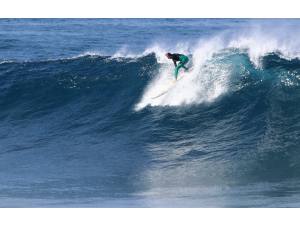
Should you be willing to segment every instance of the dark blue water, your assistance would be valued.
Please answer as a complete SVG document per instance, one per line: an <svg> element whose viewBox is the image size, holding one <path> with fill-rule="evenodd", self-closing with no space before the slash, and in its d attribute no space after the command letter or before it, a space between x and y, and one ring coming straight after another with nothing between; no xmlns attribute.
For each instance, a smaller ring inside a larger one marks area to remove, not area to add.
<svg viewBox="0 0 300 225"><path fill-rule="evenodd" d="M297 38L300 30L300 20L185 19L0 19L0 207L300 207L300 87L300 42ZM173 64L164 57L166 51L184 53L190 57L189 72L181 72L182 80L172 85ZM173 85L166 94L158 98L152 98L164 90Z"/></svg>

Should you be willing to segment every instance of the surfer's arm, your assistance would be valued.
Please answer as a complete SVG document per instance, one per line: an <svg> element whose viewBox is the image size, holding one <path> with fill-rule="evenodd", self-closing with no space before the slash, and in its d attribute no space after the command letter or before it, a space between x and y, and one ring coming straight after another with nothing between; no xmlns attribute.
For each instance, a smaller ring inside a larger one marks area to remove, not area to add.
<svg viewBox="0 0 300 225"><path fill-rule="evenodd" d="M175 60L173 60L174 66L177 67L177 64Z"/></svg>

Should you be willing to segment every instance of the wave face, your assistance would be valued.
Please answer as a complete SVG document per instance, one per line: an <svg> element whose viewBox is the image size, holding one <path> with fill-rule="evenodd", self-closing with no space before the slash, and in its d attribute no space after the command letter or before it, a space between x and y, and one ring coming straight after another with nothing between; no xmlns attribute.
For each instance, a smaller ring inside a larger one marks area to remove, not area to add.
<svg viewBox="0 0 300 225"><path fill-rule="evenodd" d="M190 58L189 71L180 74L183 78L172 85L173 65L162 57L168 49L158 45L144 50L139 54L127 54L120 52L107 56L102 54L88 53L74 57L46 60L3 60L0 66L0 194L3 206L70 206L97 207L167 206L226 207L299 206L300 166L300 62L296 50L273 39L265 46L258 34L253 38L240 35L234 38L222 34L216 37L200 40L194 48L182 49ZM157 98L152 98L165 91L171 84L172 88L165 94Z"/></svg>

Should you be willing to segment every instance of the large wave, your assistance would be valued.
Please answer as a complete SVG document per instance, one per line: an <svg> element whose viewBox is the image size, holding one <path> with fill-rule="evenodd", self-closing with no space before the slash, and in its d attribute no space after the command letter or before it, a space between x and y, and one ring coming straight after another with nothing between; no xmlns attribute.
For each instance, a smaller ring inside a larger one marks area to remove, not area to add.
<svg viewBox="0 0 300 225"><path fill-rule="evenodd" d="M126 93L121 102L133 98L136 102L131 107L136 110L140 110L148 106L183 106L214 102L222 96L239 91L245 87L259 83L267 82L271 79L274 84L287 87L297 87L299 83L298 64L299 64L297 43L287 40L281 41L273 37L269 37L257 32L251 36L241 34L234 38L230 34L223 34L213 38L200 40L197 44L192 47L187 44L178 43L172 51L190 55L189 71L181 74L184 79L174 84L166 94L158 98L152 98L162 92L174 82L173 71L173 66L164 55L171 48L165 48L155 45L138 54L131 53L122 49L112 56L104 56L96 52L87 52L75 57L37 62L23 62L1 61L1 96L2 104L12 105L15 100L20 102L35 101L43 96L54 101L60 99L59 93L63 96L68 93L72 93L70 98L75 99L77 95L82 95L87 92L98 91L97 98L103 96L103 100L107 101L121 93ZM35 102L30 105L36 107ZM48 102L43 100L43 105Z"/></svg>
<svg viewBox="0 0 300 225"><path fill-rule="evenodd" d="M247 184L254 182L279 181L290 178L299 179L300 93L300 62L298 55L297 40L293 41L288 37L267 35L256 31L253 35L224 33L212 38L207 38L191 43L179 43L174 46L156 44L139 53L123 49L110 56L97 52L88 52L69 58L40 61L1 61L0 66L0 106L1 168L5 171L7 180L15 176L22 181L22 188L17 183L15 192L10 192L11 187L0 190L8 196L27 196L23 188L39 190L31 195L40 198L40 194L76 197L76 189L84 196L128 196L133 193L153 196L151 191L157 191L159 197L166 195L160 191L173 189L176 194L188 188L228 184ZM165 90L173 81L173 64L164 56L167 51L188 54L190 71L179 74L184 77L174 84L167 93L158 98L152 98ZM30 178L33 173L41 183L32 183Z"/></svg>

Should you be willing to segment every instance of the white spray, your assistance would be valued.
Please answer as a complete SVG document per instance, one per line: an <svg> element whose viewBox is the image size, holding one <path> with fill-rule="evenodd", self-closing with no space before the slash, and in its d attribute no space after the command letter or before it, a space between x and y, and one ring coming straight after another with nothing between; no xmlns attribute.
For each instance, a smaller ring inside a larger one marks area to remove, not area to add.
<svg viewBox="0 0 300 225"><path fill-rule="evenodd" d="M219 51L223 48L223 44L220 38L214 38L208 41L200 41L195 49L195 51L191 52L193 56L192 61L194 65L192 69L185 73L183 78L170 88L168 92L159 98L152 98L156 95L165 91L174 81L173 75L174 71L173 65L164 56L161 60L161 51L156 54L160 56L160 61L166 63L161 68L158 74L146 89L140 102L136 105L135 109L139 110L148 105L153 106L174 106L194 104L198 104L202 102L208 102L212 101L227 91L228 73L224 70L225 68L215 64L213 62L209 63L215 53ZM184 52L183 50L177 49L178 52Z"/></svg>
<svg viewBox="0 0 300 225"><path fill-rule="evenodd" d="M167 89L174 80L173 74L174 68L172 63L164 56L166 52L170 51L170 48L164 48L159 45L155 45L144 52L144 55L154 51L158 62L162 64L159 72L149 84L143 94L141 100L135 105L135 110L139 110L147 106L179 106L193 104L198 104L206 102L212 102L224 94L229 90L229 84L231 73L231 66L218 62L215 57L218 53L226 51L226 49L236 49L247 52L251 61L255 67L261 68L261 57L274 52L279 52L281 56L287 59L299 57L300 42L287 32L284 27L275 29L272 27L267 28L256 26L246 30L228 33L223 33L213 38L200 40L196 46L189 46L188 43L180 43L170 52L177 52L185 54L192 54L193 68L184 74L184 78L179 81L169 89L167 93L158 98L152 98ZM293 30L294 35L297 32Z"/></svg>

